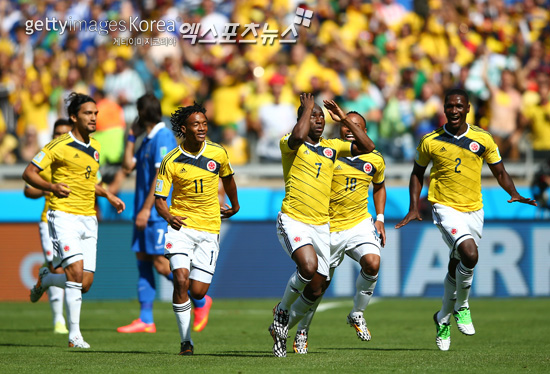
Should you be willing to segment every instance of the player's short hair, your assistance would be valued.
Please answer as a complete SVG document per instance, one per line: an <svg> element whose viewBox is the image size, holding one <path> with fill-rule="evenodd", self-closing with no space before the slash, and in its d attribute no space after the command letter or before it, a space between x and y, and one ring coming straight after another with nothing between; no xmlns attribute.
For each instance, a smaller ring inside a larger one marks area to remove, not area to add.
<svg viewBox="0 0 550 374"><path fill-rule="evenodd" d="M154 94L148 93L140 97L137 101L137 107L138 111L144 113L140 118L141 122L156 123L160 122L162 119L162 114L160 101L158 99Z"/></svg>
<svg viewBox="0 0 550 374"><path fill-rule="evenodd" d="M454 88L449 90L448 90L445 95L445 102L447 101L450 96L456 95L464 97L466 99L466 103L469 104L469 97L466 91L462 89L458 88Z"/></svg>
<svg viewBox="0 0 550 374"><path fill-rule="evenodd" d="M365 129L367 129L367 122L366 120L361 114L356 111L350 111L345 114L347 115L354 114L359 116L363 121L365 126Z"/></svg>
<svg viewBox="0 0 550 374"><path fill-rule="evenodd" d="M60 119L56 120L53 127L54 129L60 126L64 126L66 125L71 126L73 125L70 120L71 119L63 118L58 118Z"/></svg>
<svg viewBox="0 0 550 374"><path fill-rule="evenodd" d="M69 120L71 121L71 124L73 124L72 119L70 119L71 115L77 116L81 106L85 103L90 102L96 103L94 99L87 95L79 93L72 92L65 101L67 105L67 109L69 116Z"/></svg>
<svg viewBox="0 0 550 374"><path fill-rule="evenodd" d="M173 113L172 113L170 121L172 125L172 129L174 133L177 137L184 138L185 136L184 132L181 130L181 126L184 125L189 116L194 113L202 113L206 116L206 110L201 103L194 102L194 104L190 106L184 107L180 107Z"/></svg>

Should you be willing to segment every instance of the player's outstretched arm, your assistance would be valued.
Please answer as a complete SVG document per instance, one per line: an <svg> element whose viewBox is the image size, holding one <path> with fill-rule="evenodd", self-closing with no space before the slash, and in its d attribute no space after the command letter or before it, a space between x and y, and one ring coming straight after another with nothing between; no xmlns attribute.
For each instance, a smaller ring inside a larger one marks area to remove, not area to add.
<svg viewBox="0 0 550 374"><path fill-rule="evenodd" d="M386 198L386 193L385 182L378 184L373 184L373 199L377 216L377 218L374 224L380 236L381 242L382 247L384 247L386 242L386 238L385 227L383 218L385 210Z"/></svg>
<svg viewBox="0 0 550 374"><path fill-rule="evenodd" d="M234 215L240 210L240 206L238 201L238 197L236 184L233 175L221 178L223 183L224 189L231 203L231 207L227 204L223 207L220 208L221 218L228 218Z"/></svg>
<svg viewBox="0 0 550 374"><path fill-rule="evenodd" d="M403 227L411 221L414 220L423 221L418 210L419 201L419 197L422 189L424 175L426 168L419 165L415 162L411 175L409 187L410 201L409 211L405 217L397 224L395 226L396 229Z"/></svg>
<svg viewBox="0 0 550 374"><path fill-rule="evenodd" d="M31 199L36 199L49 195L49 192L39 189L33 187L27 184L26 184L24 188L24 196Z"/></svg>
<svg viewBox="0 0 550 374"><path fill-rule="evenodd" d="M298 149L306 140L308 136L310 129L310 118L312 113L315 106L314 97L311 93L302 93L300 96L300 101L304 109L297 123L294 127L289 138L288 143L289 147L294 150Z"/></svg>
<svg viewBox="0 0 550 374"><path fill-rule="evenodd" d="M46 181L39 175L40 169L34 164L30 163L26 168L22 176L23 179L30 185L35 188L48 192L52 192L56 196L60 198L68 197L71 192L67 184L63 183L52 184Z"/></svg>
<svg viewBox="0 0 550 374"><path fill-rule="evenodd" d="M489 164L489 168L490 168L494 176L497 180L499 184L506 192L510 194L511 198L507 203L518 202L530 205L537 206L537 204L534 199L522 197L517 191L514 184L512 179L507 172L502 161L497 164Z"/></svg>
<svg viewBox="0 0 550 374"><path fill-rule="evenodd" d="M174 216L170 214L168 206L165 197L155 196L155 207L162 218L165 219L172 228L179 231L182 226L188 226L184 223L185 217Z"/></svg>
<svg viewBox="0 0 550 374"><path fill-rule="evenodd" d="M95 184L95 193L97 196L106 197L109 202L117 211L119 214L125 210L125 203L119 198L115 195L108 191L99 184Z"/></svg>

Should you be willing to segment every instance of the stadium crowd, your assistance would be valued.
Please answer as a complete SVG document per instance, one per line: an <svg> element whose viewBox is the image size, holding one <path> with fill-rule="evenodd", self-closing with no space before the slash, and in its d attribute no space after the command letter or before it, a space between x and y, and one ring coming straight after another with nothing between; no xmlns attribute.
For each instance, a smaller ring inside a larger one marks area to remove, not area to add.
<svg viewBox="0 0 550 374"><path fill-rule="evenodd" d="M412 161L419 138L445 123L442 103L444 92L451 88L463 88L470 94L472 107L468 121L492 132L505 160L518 160L531 150L537 159L550 159L550 2L546 0L430 0L409 2L413 9L409 10L395 0L242 1L156 0L143 1L95 0L0 1L0 163L28 162L48 142L55 119L67 116L63 100L73 91L89 94L97 101L99 112L95 137L102 145L101 165L118 165L122 161L125 137L137 115L136 100L146 92L154 93L160 99L165 122L178 107L203 102L210 116L210 137L225 146L234 165L256 162L280 162L279 139L296 124L297 97L300 92L312 92L319 101L333 99L347 111L355 110L367 118L369 135L389 162ZM144 32L114 27L107 34L91 28L73 31L28 29L28 20L62 20L129 21L135 17L148 22ZM200 37L209 27L222 35L230 22L239 24L232 42L221 42L215 32ZM199 42L187 33L183 39L180 27L200 23ZM176 23L175 29L169 31L150 20ZM297 34L281 37L282 31L294 23ZM271 45L266 30L278 30ZM244 33L249 24L259 25L253 32ZM335 131L327 115L327 134Z"/></svg>

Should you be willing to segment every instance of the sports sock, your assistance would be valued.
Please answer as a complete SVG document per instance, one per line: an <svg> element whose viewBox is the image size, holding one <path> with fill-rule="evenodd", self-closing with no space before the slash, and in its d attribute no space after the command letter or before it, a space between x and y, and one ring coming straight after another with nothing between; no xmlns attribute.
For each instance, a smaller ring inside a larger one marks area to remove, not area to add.
<svg viewBox="0 0 550 374"><path fill-rule="evenodd" d="M190 335L191 329L190 330L191 312L191 304L189 300L181 304L177 304L173 303L173 310L175 314L178 326L180 337L182 343L186 341L191 341Z"/></svg>
<svg viewBox="0 0 550 374"><path fill-rule="evenodd" d="M80 320L80 314L82 302L82 283L67 281L65 287L65 294L67 315L69 331L69 339L72 339L77 336L81 335L79 324Z"/></svg>
<svg viewBox="0 0 550 374"><path fill-rule="evenodd" d="M289 323L288 328L290 329L294 327L305 315L313 306L316 302L308 299L302 294L292 305L290 310L289 319Z"/></svg>
<svg viewBox="0 0 550 374"><path fill-rule="evenodd" d="M321 301L323 297L323 295L316 299L313 304L307 311L303 317L299 322L298 325L297 330L304 330L308 331L312 320L317 308ZM288 322L293 322L292 319L292 310L294 307L294 303L291 309L291 314L290 321ZM291 328L290 323L289 324L289 328ZM294 324L291 325L294 326Z"/></svg>
<svg viewBox="0 0 550 374"><path fill-rule="evenodd" d="M63 312L64 292L63 288L55 287L49 287L47 290L48 296L53 318L53 323L54 325L59 322L65 324L65 320L63 316Z"/></svg>
<svg viewBox="0 0 550 374"><path fill-rule="evenodd" d="M149 324L154 323L153 314L153 305L156 294L156 288L152 262L137 260L138 272L138 299L140 303L140 318L142 322Z"/></svg>
<svg viewBox="0 0 550 374"><path fill-rule="evenodd" d="M191 295L190 291L188 289L188 295L192 303L194 308L203 308L206 302L206 298L204 297L200 299L193 298Z"/></svg>
<svg viewBox="0 0 550 374"><path fill-rule="evenodd" d="M171 282L173 281L173 274L171 271L169 274L164 277Z"/></svg>
<svg viewBox="0 0 550 374"><path fill-rule="evenodd" d="M47 288L53 286L61 288L65 288L65 285L67 281L66 274L64 273L59 274L57 273L50 273L48 274L42 278L42 286Z"/></svg>
<svg viewBox="0 0 550 374"><path fill-rule="evenodd" d="M442 300L442 307L437 316L438 323L446 324L450 323L450 318L455 304L456 298L456 292L457 288L455 279L451 277L451 276L448 272L444 281L444 294Z"/></svg>
<svg viewBox="0 0 550 374"><path fill-rule="evenodd" d="M467 268L461 261L456 268L456 297L455 310L459 311L458 310L463 307L469 307L468 300L472 284L473 276L474 269Z"/></svg>
<svg viewBox="0 0 550 374"><path fill-rule="evenodd" d="M356 292L354 296L354 305L351 314L362 314L368 305L372 297L375 288L377 283L378 275L371 276L365 273L361 270L356 280Z"/></svg>
<svg viewBox="0 0 550 374"><path fill-rule="evenodd" d="M291 305L293 304L303 291L306 285L310 283L311 279L306 279L300 275L298 271L294 272L288 282L282 299L279 305L278 310L289 310Z"/></svg>

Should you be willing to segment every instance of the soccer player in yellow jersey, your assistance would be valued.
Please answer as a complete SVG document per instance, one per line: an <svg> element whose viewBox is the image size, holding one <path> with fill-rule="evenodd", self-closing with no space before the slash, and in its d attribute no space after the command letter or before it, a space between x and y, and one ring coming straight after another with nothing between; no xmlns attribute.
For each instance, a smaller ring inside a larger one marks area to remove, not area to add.
<svg viewBox="0 0 550 374"><path fill-rule="evenodd" d="M274 320L268 329L274 341L273 352L276 357L285 357L290 307L300 297L311 305L322 294L322 286L329 273L330 248L329 243L329 203L335 162L338 158L367 153L374 149L374 145L365 132L353 123L333 100L325 100L324 105L335 122L340 122L349 127L355 138L355 142L349 142L338 139L325 139L321 137L325 126L324 113L320 106L315 104L313 94L300 94L301 105L298 110L298 121L292 132L281 139L280 144L285 185L285 195L277 221L277 235L283 248L297 265L297 271L289 278L282 300L274 309Z"/></svg>
<svg viewBox="0 0 550 374"><path fill-rule="evenodd" d="M331 189L330 208L330 247L331 253L329 275L322 291L328 287L335 270L342 263L345 254L358 262L362 268L356 280L356 290L353 307L347 318L348 322L355 330L358 337L364 341L370 340L371 336L366 324L363 313L370 301L377 282L380 263L380 249L385 245L386 237L384 223L384 215L386 199L385 176L385 163L381 154L375 150L370 153L354 157L341 157L336 160ZM315 311L321 300L322 295L312 305L299 298L292 306L290 313L289 329L299 322L293 346L295 353L306 354L308 349L308 330ZM348 112L347 117L359 128L366 129L366 120L358 112ZM373 199L377 215L375 223L368 210L368 190L371 183L373 184ZM339 130L341 139L352 141L356 139L348 126L342 125Z"/></svg>
<svg viewBox="0 0 550 374"><path fill-rule="evenodd" d="M452 89L446 93L444 107L447 123L442 127L424 136L417 147L417 154L410 181L410 205L408 214L395 227L400 228L412 220L422 220L418 209L419 197L422 188L424 174L428 164L432 162L428 199L432 204L432 213L433 219L450 251L448 270L444 283L444 293L442 307L433 317L436 325L436 343L439 349L445 351L450 348L450 321L452 313L456 321L459 331L466 335L474 335L475 331L472 321L468 300L473 277L474 268L478 260L478 244L481 237L484 219L481 189L481 172L483 160L485 160L499 184L510 196L509 203L518 202L537 206L533 199L523 197L519 195L510 176L505 169L497 146L490 134L476 126L469 125L465 120L470 108L467 92L459 89Z"/></svg>
<svg viewBox="0 0 550 374"><path fill-rule="evenodd" d="M160 164L155 191L155 205L158 212L168 223L168 230L165 236L165 255L170 262L174 282L173 307L179 330L181 341L180 355L193 355L194 347L190 332L191 303L188 296L188 289L193 298L201 299L206 295L214 273L219 251L219 235L221 219L233 216L240 208L237 195L237 188L233 177L234 173L225 150L222 146L206 140L208 125L205 108L196 103L191 106L179 108L171 117L172 128L176 135L184 138L183 143L168 153ZM221 208L218 198L218 188L220 177L231 204ZM171 206L169 208L166 201L170 191L173 186Z"/></svg>
<svg viewBox="0 0 550 374"><path fill-rule="evenodd" d="M50 193L26 184L24 190L24 194L27 198L36 199L45 197L45 202L44 207L39 224L39 231L44 257L50 271L56 273L63 273L62 268L54 269L52 262L53 260L53 245L48 232L47 213L49 209ZM55 287L51 287L47 289L48 297L53 317L54 333L59 334L67 334L68 332L63 315L63 308L64 292L63 288ZM53 140L68 132L73 128L68 119L58 119L54 124ZM40 172L40 176L51 183L51 169L49 167Z"/></svg>
<svg viewBox="0 0 550 374"><path fill-rule="evenodd" d="M63 266L64 274L51 273L46 266L40 269L38 282L31 291L31 301L35 303L50 286L64 287L69 327L69 347L82 348L90 348L89 344L85 342L80 331L80 313L82 301L82 294L88 291L92 284L96 266L97 236L97 219L94 207L95 195L106 197L119 213L126 207L121 200L96 184L99 165L100 144L89 136L96 128L97 107L93 99L87 95L72 93L68 99L68 114L74 129L49 143L33 159L23 173L23 179L32 186L52 193L48 215L49 234L52 240L55 253L54 266ZM40 176L40 172L50 166L53 175L50 183Z"/></svg>

